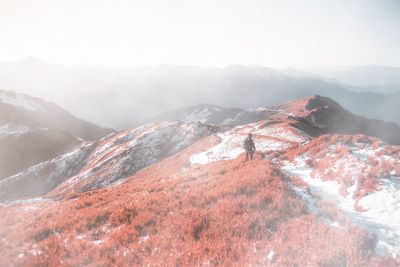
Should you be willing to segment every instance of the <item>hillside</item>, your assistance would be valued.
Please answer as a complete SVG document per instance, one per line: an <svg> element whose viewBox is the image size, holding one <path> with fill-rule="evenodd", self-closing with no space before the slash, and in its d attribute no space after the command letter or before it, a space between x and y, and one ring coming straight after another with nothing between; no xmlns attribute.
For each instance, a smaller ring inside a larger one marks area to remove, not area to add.
<svg viewBox="0 0 400 267"><path fill-rule="evenodd" d="M110 135L98 141L84 143L67 153L29 168L20 173L0 181L0 200L6 200L43 195L56 188L54 192L83 192L115 184L144 168L160 160L185 148L198 140L219 130L220 128L197 123L165 122L156 124L149 124L135 129L131 129Z"/></svg>
<svg viewBox="0 0 400 267"><path fill-rule="evenodd" d="M38 198L9 201L0 203L0 250L2 254L0 265L51 265L81 266L106 265L129 266L136 265L217 266L400 266L399 191L398 182L400 177L399 158L400 147L363 134L344 134L356 128L346 129L339 133L332 132L341 125L329 126L332 121L352 120L352 124L368 119L350 115L332 100L316 96L289 102L275 107L274 114L258 122L237 126L223 131L207 130L197 136L192 129L210 129L200 123L191 123L192 127L187 128L187 123L166 123L120 132L97 143L80 174L70 177L49 193ZM111 175L140 162L138 158L124 161L126 153L137 155L136 144L158 144L158 140L171 140L170 134L160 139L160 130L170 128L187 129L178 142L191 139L178 149L173 146L169 152L149 163L146 167L132 173L115 183ZM245 162L242 145L243 140L249 131L253 133L257 149L254 161ZM366 130L361 123L357 131Z"/></svg>
<svg viewBox="0 0 400 267"><path fill-rule="evenodd" d="M14 124L32 128L45 128L56 129L69 132L78 138L81 138L87 140L96 140L112 132L112 129L102 128L94 124L77 118L67 111L54 104L32 96L20 94L10 91L0 90L0 125Z"/></svg>
<svg viewBox="0 0 400 267"><path fill-rule="evenodd" d="M104 136L113 131L110 129L105 129L91 123L80 120L56 105L45 101L41 99L8 91L0 90L0 180L17 173L27 168L60 155L69 151L84 140L95 140Z"/></svg>
<svg viewBox="0 0 400 267"><path fill-rule="evenodd" d="M400 126L394 123L371 119L366 118L362 116L358 116L353 114L331 99L326 97L316 96L311 98L306 98L299 100L291 101L273 108L274 109L284 111L272 117L273 118L283 118L288 115L292 119L304 121L327 133L352 134L363 134L368 136L377 137L391 144L396 145L400 145L400 139L399 135L400 131Z"/></svg>
<svg viewBox="0 0 400 267"><path fill-rule="evenodd" d="M147 117L140 124L151 122L174 121L176 120L186 122L200 122L206 124L222 126L234 126L257 122L267 117L269 113L265 110L246 110L239 108L229 108L207 104L200 104L179 109L163 112L159 114Z"/></svg>

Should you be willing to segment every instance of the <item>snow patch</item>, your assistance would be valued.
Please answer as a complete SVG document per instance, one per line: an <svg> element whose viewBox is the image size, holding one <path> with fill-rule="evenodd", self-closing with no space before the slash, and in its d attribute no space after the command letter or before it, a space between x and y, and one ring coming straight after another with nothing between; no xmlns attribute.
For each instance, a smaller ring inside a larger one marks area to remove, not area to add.
<svg viewBox="0 0 400 267"><path fill-rule="evenodd" d="M35 249L30 251L32 255L37 256L41 255L43 252L41 250Z"/></svg>
<svg viewBox="0 0 400 267"><path fill-rule="evenodd" d="M103 240L97 240L93 241L94 246L95 245L99 245L103 243L105 241Z"/></svg>
<svg viewBox="0 0 400 267"><path fill-rule="evenodd" d="M185 123L177 121L172 122L150 123L140 127L123 131L115 134L105 139L103 138L100 142L85 159L84 166L75 174L71 176L53 191L58 194L72 190L82 190L86 191L109 186L114 186L121 182L138 171L151 165L170 155L182 150L202 138L216 132L216 128L199 123Z"/></svg>
<svg viewBox="0 0 400 267"><path fill-rule="evenodd" d="M267 256L267 259L271 262L274 260L276 253L272 250L271 249Z"/></svg>
<svg viewBox="0 0 400 267"><path fill-rule="evenodd" d="M315 215L319 218L325 223L333 227L340 227L339 222L335 221L333 221L324 213L319 209L316 206L315 200L306 189L297 187L289 183L289 187L307 204L307 207L308 211Z"/></svg>
<svg viewBox="0 0 400 267"><path fill-rule="evenodd" d="M263 123L249 124L245 126L238 126L224 133L217 134L217 136L220 140L220 143L213 147L205 151L192 155L188 161L192 164L209 164L207 163L223 160L230 160L238 157L240 154L245 152L243 148L243 142L250 131L253 135L256 148L256 151L264 153L270 151L284 150L289 148L295 144L299 144L308 140L310 137L293 128L289 127L270 126L264 127Z"/></svg>
<svg viewBox="0 0 400 267"><path fill-rule="evenodd" d="M223 133L217 134L217 135L221 140L219 144L206 151L194 155L193 154L189 160L191 164L205 164L216 161L223 160L228 160L233 159L239 156L243 151L242 147L239 144L239 140L232 140L231 136Z"/></svg>
<svg viewBox="0 0 400 267"><path fill-rule="evenodd" d="M198 122L205 123L207 120L207 116L208 118L211 114L211 113L208 108L208 107L203 108L205 109L200 110L196 110L191 113L185 117L184 122Z"/></svg>
<svg viewBox="0 0 400 267"><path fill-rule="evenodd" d="M150 237L146 234L141 236L140 235L139 242L140 243L146 242L149 238Z"/></svg>
<svg viewBox="0 0 400 267"><path fill-rule="evenodd" d="M394 257L400 256L400 182L399 177L391 177L387 179L380 179L380 185L377 191L370 194L360 199L358 204L366 210L359 212L354 209L355 200L353 199L354 185L347 191L351 192L345 197L340 194L340 185L335 181L326 181L322 180L318 177L312 178L311 175L312 169L307 167L303 158L299 157L292 163L288 163L281 168L285 172L298 177L309 185L311 193L334 202L341 211L345 214L356 224L366 229L377 237L377 253L384 255L388 254Z"/></svg>
<svg viewBox="0 0 400 267"><path fill-rule="evenodd" d="M0 91L0 102L24 108L29 110L38 112L47 113L46 109L31 98L27 96L20 95L13 92L5 91Z"/></svg>
<svg viewBox="0 0 400 267"><path fill-rule="evenodd" d="M0 138L3 138L9 135L17 135L26 133L30 131L30 128L27 127L22 125L16 124L7 124L0 126Z"/></svg>
<svg viewBox="0 0 400 267"><path fill-rule="evenodd" d="M13 200L2 202L0 202L0 207L8 207L17 205L32 204L44 202L46 202L50 201L50 199L44 198L33 198L29 199L25 199Z"/></svg>

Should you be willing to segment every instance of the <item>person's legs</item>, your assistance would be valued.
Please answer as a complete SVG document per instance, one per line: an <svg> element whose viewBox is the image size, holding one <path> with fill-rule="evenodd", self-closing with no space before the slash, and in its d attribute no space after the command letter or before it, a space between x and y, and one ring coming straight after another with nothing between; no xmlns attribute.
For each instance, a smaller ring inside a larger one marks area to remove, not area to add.
<svg viewBox="0 0 400 267"><path fill-rule="evenodd" d="M249 152L250 156L250 160L254 159L253 158L254 151L251 151Z"/></svg>
<svg viewBox="0 0 400 267"><path fill-rule="evenodd" d="M250 152L246 150L246 161L248 161L250 154Z"/></svg>

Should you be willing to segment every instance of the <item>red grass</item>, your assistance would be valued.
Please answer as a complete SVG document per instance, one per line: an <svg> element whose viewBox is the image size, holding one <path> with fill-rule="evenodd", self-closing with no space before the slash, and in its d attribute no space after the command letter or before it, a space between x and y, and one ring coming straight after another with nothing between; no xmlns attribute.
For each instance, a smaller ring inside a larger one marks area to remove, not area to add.
<svg viewBox="0 0 400 267"><path fill-rule="evenodd" d="M214 144L218 140L211 138L206 138L187 149L145 169L118 186L79 194L71 192L60 196L59 201L1 208L0 233L0 266L134 266L138 265L189 266L212 265L235 266L253 265L298 266L396 266L394 261L373 256L375 241L368 233L352 225L329 203L318 201L317 207L343 226L338 228L327 225L323 220L308 212L306 204L288 185L305 188L305 184L298 179L288 180L276 166L262 159L262 155L257 155L253 161L245 162L243 155L235 160L215 162L204 166L188 166L188 159L190 155ZM323 136L286 154L289 159L303 153L314 156L307 162L318 170L324 170L332 166L332 162L314 160L324 158L333 139L338 143L353 142L353 137L336 135L332 137ZM360 196L371 190L376 190L373 177L379 173L371 169L368 176L358 178L364 191L359 191ZM350 152L347 148L338 146L331 160L336 160ZM343 174L339 180L347 187L351 178ZM266 258L271 249L277 254L271 262ZM280 158L283 152L273 152L270 156ZM338 179L331 173L327 179ZM344 174L343 166L339 166L340 172ZM37 208L25 211L24 207Z"/></svg>
<svg viewBox="0 0 400 267"><path fill-rule="evenodd" d="M374 262L382 264L383 260L372 256L374 243L367 233L358 229L332 228L308 212L305 203L289 188L285 177L272 165L258 157L254 160L244 163L243 156L235 160L218 162L184 171L188 156L193 152L189 150L171 157L131 177L127 182L116 187L67 196L57 202L36 204L37 210L25 211L18 206L1 209L0 236L7 241L7 245L1 244L1 265L50 266L131 266L135 265L194 266L205 264L231 266L255 265L298 266L312 266L342 264L366 266ZM266 257L270 250L274 250L276 256L271 263ZM33 255L32 250L41 251L41 255ZM19 253L24 253L24 257L18 258ZM105 242L96 244L97 239Z"/></svg>

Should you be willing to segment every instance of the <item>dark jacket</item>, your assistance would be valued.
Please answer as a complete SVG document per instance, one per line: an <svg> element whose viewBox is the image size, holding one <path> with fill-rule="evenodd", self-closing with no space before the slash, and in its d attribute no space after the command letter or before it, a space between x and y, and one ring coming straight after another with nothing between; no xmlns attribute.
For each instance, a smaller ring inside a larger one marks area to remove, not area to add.
<svg viewBox="0 0 400 267"><path fill-rule="evenodd" d="M248 138L245 139L244 144L244 149L247 151L255 151L256 148L254 143L253 139L248 137Z"/></svg>

